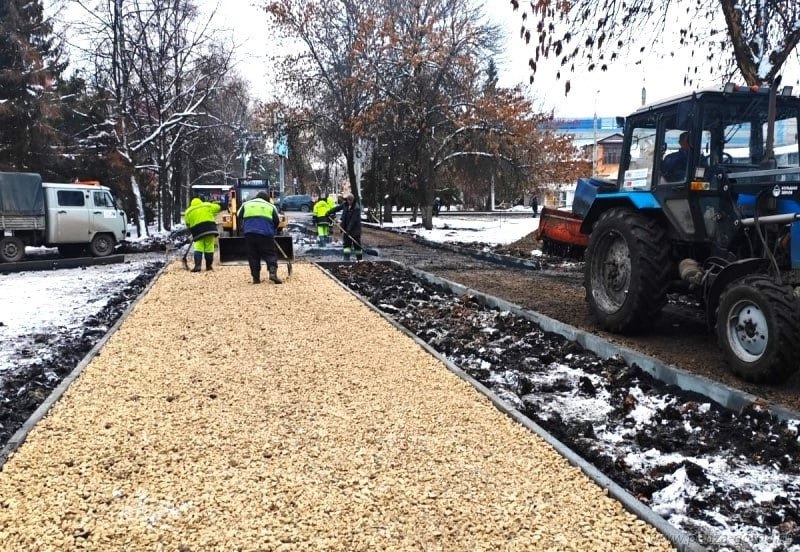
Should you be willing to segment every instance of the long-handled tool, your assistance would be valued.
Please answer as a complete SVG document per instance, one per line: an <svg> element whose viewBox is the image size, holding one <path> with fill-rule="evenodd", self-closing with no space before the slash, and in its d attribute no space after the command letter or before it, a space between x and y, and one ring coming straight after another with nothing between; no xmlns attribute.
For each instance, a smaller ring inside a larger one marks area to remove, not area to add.
<svg viewBox="0 0 800 552"><path fill-rule="evenodd" d="M290 277L293 269L291 259L285 252L276 239L273 238L273 242L280 253L286 259L287 263L287 272Z"/></svg>
<svg viewBox="0 0 800 552"><path fill-rule="evenodd" d="M194 239L191 239L186 248L182 258L182 264L184 269L188 271L190 270L187 259L189 251L192 249L192 246L194 242Z"/></svg>
<svg viewBox="0 0 800 552"><path fill-rule="evenodd" d="M207 236L219 237L219 233L216 226L216 222L210 221L205 221L191 228L190 233L191 238L182 258L182 263L185 270L189 270L187 258L194 242Z"/></svg>
<svg viewBox="0 0 800 552"><path fill-rule="evenodd" d="M363 248L358 240L357 240L342 227L341 224L334 219L333 224L345 235L350 238L350 239L358 248L359 249L363 251Z"/></svg>

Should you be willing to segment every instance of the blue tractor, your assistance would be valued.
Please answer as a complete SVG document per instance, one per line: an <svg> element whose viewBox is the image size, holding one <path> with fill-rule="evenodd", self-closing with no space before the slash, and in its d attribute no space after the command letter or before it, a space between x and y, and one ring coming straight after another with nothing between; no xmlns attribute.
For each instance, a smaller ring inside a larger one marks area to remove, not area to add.
<svg viewBox="0 0 800 552"><path fill-rule="evenodd" d="M582 217L581 232L589 235L584 276L589 308L602 328L616 333L639 333L649 330L672 291L695 293L701 298L710 330L714 331L731 371L751 382L782 382L800 368L800 150L798 144L800 101L789 89L726 86L724 90L697 92L641 108L624 120L625 136L617 181L580 180L573 209Z"/></svg>

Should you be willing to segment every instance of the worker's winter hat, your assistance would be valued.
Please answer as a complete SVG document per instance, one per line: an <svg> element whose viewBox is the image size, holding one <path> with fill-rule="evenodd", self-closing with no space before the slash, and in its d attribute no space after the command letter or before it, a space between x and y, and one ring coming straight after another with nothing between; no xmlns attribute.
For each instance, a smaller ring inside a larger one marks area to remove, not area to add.
<svg viewBox="0 0 800 552"><path fill-rule="evenodd" d="M256 197L263 200L268 201L269 201L269 196L266 192L262 191L256 194Z"/></svg>
<svg viewBox="0 0 800 552"><path fill-rule="evenodd" d="M354 195L352 193L348 193L345 197L346 199L351 201L354 200Z"/></svg>

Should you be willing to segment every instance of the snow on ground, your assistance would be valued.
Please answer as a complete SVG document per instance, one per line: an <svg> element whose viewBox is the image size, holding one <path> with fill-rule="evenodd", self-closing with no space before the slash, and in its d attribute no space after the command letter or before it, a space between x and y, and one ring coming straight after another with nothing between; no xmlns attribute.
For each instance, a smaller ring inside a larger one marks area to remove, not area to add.
<svg viewBox="0 0 800 552"><path fill-rule="evenodd" d="M539 218L516 215L508 215L503 212L498 212L493 214L481 215L468 215L462 216L452 215L433 217L433 230L426 230L422 227L419 216L416 223L411 223L409 215L393 215L393 223L384 223L383 227L414 234L425 239L436 242L452 242L465 243L478 242L499 245L510 244L526 236L538 228Z"/></svg>
<svg viewBox="0 0 800 552"><path fill-rule="evenodd" d="M4 371L35 361L38 356L47 352L53 346L45 341L38 344L42 351L37 351L37 336L80 329L86 319L100 312L114 293L124 287L140 274L144 266L154 260L154 255L128 256L126 263L47 271L22 272L0 275L0 295L2 302L0 309L0 379ZM34 354L20 354L24 349Z"/></svg>

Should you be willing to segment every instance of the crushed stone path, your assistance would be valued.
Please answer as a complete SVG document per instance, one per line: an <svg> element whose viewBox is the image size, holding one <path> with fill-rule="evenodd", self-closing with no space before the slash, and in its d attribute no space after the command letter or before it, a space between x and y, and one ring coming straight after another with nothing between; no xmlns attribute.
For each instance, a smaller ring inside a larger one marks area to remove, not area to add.
<svg viewBox="0 0 800 552"><path fill-rule="evenodd" d="M364 306L311 264L295 263L293 276L282 286L251 284L246 266L219 267L210 273L190 274L175 263L167 269L113 337L0 471L0 549L5 550L343 550L667 550L670 544L650 526L635 518L539 438L494 408L490 402L410 339Z"/></svg>

